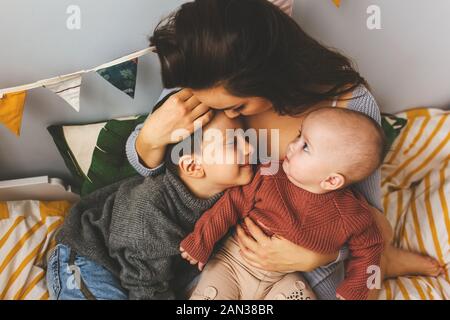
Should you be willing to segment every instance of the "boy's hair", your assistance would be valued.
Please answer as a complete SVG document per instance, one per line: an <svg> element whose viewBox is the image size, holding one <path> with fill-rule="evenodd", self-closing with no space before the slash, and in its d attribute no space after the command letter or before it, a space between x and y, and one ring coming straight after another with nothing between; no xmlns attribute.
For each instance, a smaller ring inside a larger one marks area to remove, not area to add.
<svg viewBox="0 0 450 320"><path fill-rule="evenodd" d="M307 117L315 116L319 116L322 121L331 121L333 125L337 127L336 131L345 135L345 139L340 146L343 148L353 149L345 154L345 163L348 165L342 167L349 184L360 182L369 176L381 166L388 151L387 140L385 133L380 124L374 119L363 113L343 108L336 108L328 107L315 110L308 114ZM369 130L364 132L361 130Z"/></svg>

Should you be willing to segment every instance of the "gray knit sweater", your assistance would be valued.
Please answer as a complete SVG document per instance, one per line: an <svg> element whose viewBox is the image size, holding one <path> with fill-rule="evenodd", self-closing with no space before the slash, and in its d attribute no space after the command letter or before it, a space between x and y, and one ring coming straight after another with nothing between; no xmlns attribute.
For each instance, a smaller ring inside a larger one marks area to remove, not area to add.
<svg viewBox="0 0 450 320"><path fill-rule="evenodd" d="M133 177L103 188L83 198L72 207L56 237L57 242L68 246L79 254L105 267L118 277L123 288L129 291L129 299L175 299L177 288L181 291L196 275L195 269L180 258L179 245L182 239L193 230L195 223L203 212L211 207L220 197L220 193L206 200L196 198L176 175L167 169L159 175L146 177Z"/></svg>
<svg viewBox="0 0 450 320"><path fill-rule="evenodd" d="M375 99L371 93L363 86L359 86L354 90L353 95L354 99L349 100L348 109L364 113L372 118L380 124L381 124L381 116L379 108ZM383 211L381 200L381 174L380 170L378 170L366 179L355 186L357 190L363 194L368 202L373 206ZM140 161L135 146L137 137L144 124L142 124L137 126L133 133L130 136L127 142L126 149L127 156L130 163L140 175L145 176L150 176L159 174L164 168L164 163L153 169L145 167ZM158 101L158 102L171 92L178 89L164 89Z"/></svg>

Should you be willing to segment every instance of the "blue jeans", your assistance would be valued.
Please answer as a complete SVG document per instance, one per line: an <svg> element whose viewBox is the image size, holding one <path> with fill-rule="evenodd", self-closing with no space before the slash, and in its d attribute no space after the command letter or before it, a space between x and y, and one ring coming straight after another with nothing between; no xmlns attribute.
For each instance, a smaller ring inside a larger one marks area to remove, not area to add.
<svg viewBox="0 0 450 320"><path fill-rule="evenodd" d="M125 290L121 288L119 280L110 271L94 262L82 256L72 253L70 248L59 243L48 258L48 267L46 277L50 298L53 300L84 300L88 299L105 300L124 300L128 299L128 295Z"/></svg>

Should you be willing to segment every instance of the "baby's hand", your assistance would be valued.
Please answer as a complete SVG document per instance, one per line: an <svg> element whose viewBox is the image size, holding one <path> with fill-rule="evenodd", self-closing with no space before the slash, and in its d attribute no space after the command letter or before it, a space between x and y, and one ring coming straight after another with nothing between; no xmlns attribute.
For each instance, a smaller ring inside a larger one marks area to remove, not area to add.
<svg viewBox="0 0 450 320"><path fill-rule="evenodd" d="M199 271L202 271L205 265L204 263L199 262L199 261L194 259L190 254L186 252L184 248L180 247L181 254L182 258L183 258L189 261L191 265L195 265L198 264L198 267Z"/></svg>

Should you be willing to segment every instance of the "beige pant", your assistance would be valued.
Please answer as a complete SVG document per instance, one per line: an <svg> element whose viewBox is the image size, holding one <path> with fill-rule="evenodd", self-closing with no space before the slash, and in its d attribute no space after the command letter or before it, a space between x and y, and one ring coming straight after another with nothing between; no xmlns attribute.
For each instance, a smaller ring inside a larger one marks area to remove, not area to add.
<svg viewBox="0 0 450 320"><path fill-rule="evenodd" d="M200 276L199 281L190 298L192 300L304 300L310 300L315 299L315 295L301 275L300 273L289 273L269 272L250 266L241 256L239 252L239 247L234 237L230 236L226 240L224 244L210 260L205 267Z"/></svg>

